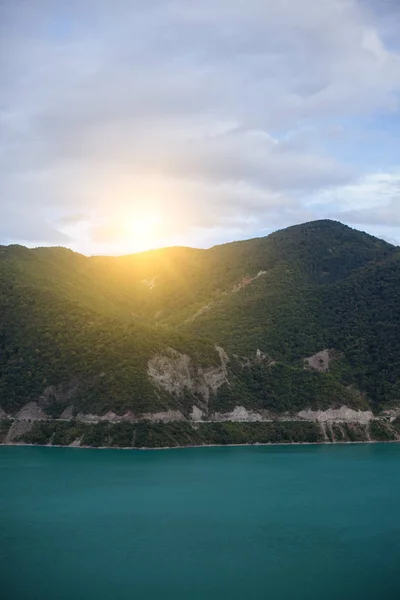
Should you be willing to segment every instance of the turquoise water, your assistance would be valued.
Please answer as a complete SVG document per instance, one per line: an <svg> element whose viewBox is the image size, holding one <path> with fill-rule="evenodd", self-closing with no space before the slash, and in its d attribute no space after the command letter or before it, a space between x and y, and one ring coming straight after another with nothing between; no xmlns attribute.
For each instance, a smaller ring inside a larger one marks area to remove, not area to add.
<svg viewBox="0 0 400 600"><path fill-rule="evenodd" d="M241 600L400 599L400 444L369 445L213 448L155 451L91 450L59 448L0 447L0 597L4 600Z"/></svg>

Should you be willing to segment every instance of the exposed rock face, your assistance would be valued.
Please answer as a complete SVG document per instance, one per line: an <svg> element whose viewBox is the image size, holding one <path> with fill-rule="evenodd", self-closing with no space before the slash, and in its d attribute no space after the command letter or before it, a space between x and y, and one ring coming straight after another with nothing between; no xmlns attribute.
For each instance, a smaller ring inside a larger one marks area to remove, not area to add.
<svg viewBox="0 0 400 600"><path fill-rule="evenodd" d="M276 365L276 361L275 360L271 360L268 356L259 349L257 349L254 361L256 362L254 363L264 363L265 366L271 367ZM251 366L251 360L247 358L248 362L244 364L242 358L242 366L249 367Z"/></svg>
<svg viewBox="0 0 400 600"><path fill-rule="evenodd" d="M110 411L103 416L101 420L112 422L117 422L121 421L121 417L115 414L114 412Z"/></svg>
<svg viewBox="0 0 400 600"><path fill-rule="evenodd" d="M221 347L219 346L217 346L215 347L218 353L223 367L225 368L227 364L229 361L229 357L225 350Z"/></svg>
<svg viewBox="0 0 400 600"><path fill-rule="evenodd" d="M146 413L136 416L131 411L121 416L117 415L111 411L102 416L94 414L90 414L80 413L76 416L76 420L86 424L102 422L109 422L114 423L126 421L131 422L147 421L156 422L161 422L165 423L170 422L186 420L184 416L180 411L169 410L167 411L162 411L154 413Z"/></svg>
<svg viewBox="0 0 400 600"><path fill-rule="evenodd" d="M304 367L322 372L329 372L330 363L332 359L332 352L326 349L310 357L304 359Z"/></svg>
<svg viewBox="0 0 400 600"><path fill-rule="evenodd" d="M191 360L189 356L180 353L170 348L169 355L156 354L148 363L148 374L150 378L154 383L168 392L175 395L180 395L184 392L185 388L192 390L194 386L194 379L195 375Z"/></svg>
<svg viewBox="0 0 400 600"><path fill-rule="evenodd" d="M24 420L15 420L12 424L8 432L4 442L6 444L10 444L14 442L17 438L27 433L32 429L34 425L34 421Z"/></svg>
<svg viewBox="0 0 400 600"><path fill-rule="evenodd" d="M14 421L11 426L4 441L5 444L13 443L18 437L27 433L33 428L35 421L46 420L48 417L41 409L36 402L32 402L27 403L17 414Z"/></svg>
<svg viewBox="0 0 400 600"><path fill-rule="evenodd" d="M190 415L190 419L193 421L201 421L203 418L203 411L198 408L197 406L193 405L192 411Z"/></svg>
<svg viewBox="0 0 400 600"><path fill-rule="evenodd" d="M42 410L37 403L32 401L27 403L16 415L16 419L21 420L29 420L33 421L42 420L46 420L48 417Z"/></svg>
<svg viewBox="0 0 400 600"><path fill-rule="evenodd" d="M99 415L88 413L80 413L75 417L77 421L85 423L96 423L104 421L105 422L111 422L113 423L126 421L129 422L136 422L138 419L132 411L129 411L122 416L118 415L112 411L108 411L105 415ZM71 414L71 417L63 416L66 410L60 418L68 418L72 419L73 417Z"/></svg>
<svg viewBox="0 0 400 600"><path fill-rule="evenodd" d="M91 414L79 413L76 416L76 420L85 423L98 423L101 418L100 416Z"/></svg>
<svg viewBox="0 0 400 600"><path fill-rule="evenodd" d="M254 281L268 272L261 270L257 273L257 275L253 277L247 276L243 277L243 279L237 284L233 287L232 292L235 293L239 292L241 289L249 285Z"/></svg>
<svg viewBox="0 0 400 600"><path fill-rule="evenodd" d="M6 419L7 417L7 415L5 411L0 407L0 419Z"/></svg>
<svg viewBox="0 0 400 600"><path fill-rule="evenodd" d="M256 354L256 359L255 357L256 362L260 362L264 361L267 357L260 349L257 349Z"/></svg>
<svg viewBox="0 0 400 600"><path fill-rule="evenodd" d="M81 440L82 439L78 438L72 442L69 446L72 447L79 447L81 444Z"/></svg>
<svg viewBox="0 0 400 600"><path fill-rule="evenodd" d="M194 365L191 359L188 355L182 354L171 348L164 354L156 354L148 363L148 376L157 387L161 388L171 394L180 397L187 391L202 399L203 409L207 410L210 394L215 393L223 384L228 382L226 365L229 360L228 354L221 348L217 347L221 363L220 366L204 368Z"/></svg>
<svg viewBox="0 0 400 600"><path fill-rule="evenodd" d="M135 415L132 411L129 411L123 415L123 421L132 422L132 423L136 421L137 419Z"/></svg>
<svg viewBox="0 0 400 600"><path fill-rule="evenodd" d="M143 420L147 420L153 422L164 422L162 423L181 421L186 420L183 414L179 411L168 410L170 411L151 413L145 413L141 416Z"/></svg>
<svg viewBox="0 0 400 600"><path fill-rule="evenodd" d="M76 420L85 423L95 423L103 421L110 422L119 422L123 418L110 411L104 415L100 416L99 415L80 413L76 416Z"/></svg>
<svg viewBox="0 0 400 600"><path fill-rule="evenodd" d="M209 311L215 306L216 306L218 302L214 301L207 304L202 307L193 315L185 320L185 323L189 323L193 321L203 314Z"/></svg>
<svg viewBox="0 0 400 600"><path fill-rule="evenodd" d="M61 419L69 420L73 418L73 405L69 405L69 406L65 408L65 409L60 416L60 420Z"/></svg>
<svg viewBox="0 0 400 600"><path fill-rule="evenodd" d="M395 421L400 415L400 408L396 408L398 409L390 409L383 412L383 413L387 419L391 422Z"/></svg>
<svg viewBox="0 0 400 600"><path fill-rule="evenodd" d="M323 422L348 423L368 424L375 417L371 411L356 411L343 405L340 409L329 409L325 411L319 411L305 410L298 413L298 418L308 421Z"/></svg>
<svg viewBox="0 0 400 600"><path fill-rule="evenodd" d="M211 420L220 422L224 421L241 422L254 422L258 421L269 420L264 417L260 413L248 410L242 406L236 406L232 412L226 413L215 413L211 416Z"/></svg>

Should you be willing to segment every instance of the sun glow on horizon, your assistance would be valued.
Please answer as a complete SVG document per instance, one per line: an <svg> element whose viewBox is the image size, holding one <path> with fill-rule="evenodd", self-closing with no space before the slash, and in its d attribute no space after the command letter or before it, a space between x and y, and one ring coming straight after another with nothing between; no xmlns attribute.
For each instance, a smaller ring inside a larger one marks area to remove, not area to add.
<svg viewBox="0 0 400 600"><path fill-rule="evenodd" d="M162 234L162 219L160 214L153 213L143 213L135 215L130 218L125 220L123 227L123 243L129 252L139 252L158 248L163 245Z"/></svg>

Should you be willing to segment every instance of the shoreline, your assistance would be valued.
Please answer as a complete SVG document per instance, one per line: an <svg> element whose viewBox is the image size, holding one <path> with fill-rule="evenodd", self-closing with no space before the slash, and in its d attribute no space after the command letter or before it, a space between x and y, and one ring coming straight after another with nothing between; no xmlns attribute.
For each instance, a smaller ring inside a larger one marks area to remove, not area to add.
<svg viewBox="0 0 400 600"><path fill-rule="evenodd" d="M59 448L101 450L123 450L144 451L175 450L180 449L203 448L231 448L237 447L241 448L281 446L328 446L349 445L382 444L395 444L400 443L400 439L396 440L376 440L354 441L349 441L331 442L327 441L315 442L280 442L276 443L272 442L247 444L209 444L195 445L175 446L153 447L142 447L94 446L88 446L84 445L80 446L48 444L12 443L0 443L0 447L27 447L50 448Z"/></svg>

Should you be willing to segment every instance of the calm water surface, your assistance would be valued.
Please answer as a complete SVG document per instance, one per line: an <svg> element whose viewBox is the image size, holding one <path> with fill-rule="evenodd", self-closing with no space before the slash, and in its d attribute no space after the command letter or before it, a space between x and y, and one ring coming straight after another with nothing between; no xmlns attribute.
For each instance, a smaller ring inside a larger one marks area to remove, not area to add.
<svg viewBox="0 0 400 600"><path fill-rule="evenodd" d="M377 444L370 445L214 448L155 451L91 450L60 448L0 447L0 597L4 600L261 600L400 599L400 444Z"/></svg>

